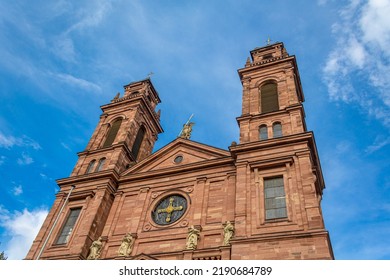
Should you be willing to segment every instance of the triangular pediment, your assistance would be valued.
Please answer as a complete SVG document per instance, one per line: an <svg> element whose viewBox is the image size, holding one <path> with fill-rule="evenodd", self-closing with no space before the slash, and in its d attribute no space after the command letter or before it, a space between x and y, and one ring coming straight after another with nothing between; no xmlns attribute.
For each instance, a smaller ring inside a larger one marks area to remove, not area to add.
<svg viewBox="0 0 390 280"><path fill-rule="evenodd" d="M135 165L124 172L121 176L125 176L129 174L140 173L184 166L186 165L209 161L210 160L228 157L230 156L230 152L226 150L221 149L185 139L178 138L156 152Z"/></svg>
<svg viewBox="0 0 390 280"><path fill-rule="evenodd" d="M157 259L149 255L142 253L140 254L139 254L129 259L134 260L157 260Z"/></svg>

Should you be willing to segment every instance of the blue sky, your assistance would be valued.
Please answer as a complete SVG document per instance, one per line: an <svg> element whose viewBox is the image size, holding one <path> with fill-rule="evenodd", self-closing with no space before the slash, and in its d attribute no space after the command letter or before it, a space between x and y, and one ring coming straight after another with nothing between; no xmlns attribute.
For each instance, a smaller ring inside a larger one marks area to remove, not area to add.
<svg viewBox="0 0 390 280"><path fill-rule="evenodd" d="M283 42L289 53L296 55L306 100L304 104L308 129L314 131L326 184L322 205L326 227L329 231L336 259L390 259L390 160L390 74L390 0L249 1L98 1L0 0L0 249L11 259L23 259L58 191L55 180L69 175L77 159L76 153L84 150L99 118L100 106L107 103L130 82L143 79L152 71L152 80L162 100L159 106L164 133L159 136L155 149L161 148L176 137L185 121L193 113L195 124L192 140L226 149L232 141L238 141L238 128L235 118L241 114L241 84L236 70L243 67L251 49L265 45L267 38Z"/></svg>

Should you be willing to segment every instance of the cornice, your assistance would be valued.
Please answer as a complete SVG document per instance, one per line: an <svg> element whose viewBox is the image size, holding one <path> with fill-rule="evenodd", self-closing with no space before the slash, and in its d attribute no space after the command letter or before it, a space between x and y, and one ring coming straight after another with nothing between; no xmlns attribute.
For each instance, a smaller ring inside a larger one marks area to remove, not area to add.
<svg viewBox="0 0 390 280"><path fill-rule="evenodd" d="M81 184L81 183L92 182L96 182L97 180L101 180L108 179L114 181L112 182L117 182L120 178L118 173L114 170L106 170L102 171L96 172L86 174L69 177L56 180L57 183L61 188L66 187L73 185Z"/></svg>
<svg viewBox="0 0 390 280"><path fill-rule="evenodd" d="M149 178L157 178L173 174L177 174L190 173L199 170L212 168L216 166L220 167L223 166L230 166L228 165L234 166L234 160L231 156L216 159L206 160L190 164L176 166L163 169L147 171L148 172L134 173L130 173L120 178L119 183L122 183L135 180L139 180Z"/></svg>

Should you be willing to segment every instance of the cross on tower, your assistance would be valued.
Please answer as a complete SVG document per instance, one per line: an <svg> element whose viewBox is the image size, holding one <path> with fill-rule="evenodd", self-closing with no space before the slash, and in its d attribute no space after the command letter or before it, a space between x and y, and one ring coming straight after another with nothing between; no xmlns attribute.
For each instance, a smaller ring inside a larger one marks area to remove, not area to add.
<svg viewBox="0 0 390 280"><path fill-rule="evenodd" d="M175 207L173 205L174 198L172 196L169 200L169 205L164 209L158 209L158 213L167 213L166 222L170 222L171 218L171 216L172 212L177 211L179 211L183 209L183 206Z"/></svg>

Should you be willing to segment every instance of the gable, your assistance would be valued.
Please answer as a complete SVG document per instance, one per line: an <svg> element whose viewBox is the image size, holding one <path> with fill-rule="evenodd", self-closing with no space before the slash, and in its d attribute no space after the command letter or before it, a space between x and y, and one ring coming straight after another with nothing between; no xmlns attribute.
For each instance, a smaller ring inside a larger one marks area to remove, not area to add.
<svg viewBox="0 0 390 280"><path fill-rule="evenodd" d="M213 147L189 140L180 138L176 139L153 154L124 172L122 175L147 172L184 166L187 165L230 156L230 152L228 151Z"/></svg>

